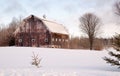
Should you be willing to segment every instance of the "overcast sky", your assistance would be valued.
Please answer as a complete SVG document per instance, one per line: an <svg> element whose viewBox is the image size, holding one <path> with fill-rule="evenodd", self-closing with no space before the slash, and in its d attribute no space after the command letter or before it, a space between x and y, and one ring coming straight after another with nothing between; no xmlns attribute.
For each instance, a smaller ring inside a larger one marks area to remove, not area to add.
<svg viewBox="0 0 120 76"><path fill-rule="evenodd" d="M0 0L0 24L7 24L11 21L13 17L17 17L17 18L21 16L24 18L30 15L31 14L33 14L39 17L41 17L45 14L47 19L50 20L52 20L64 25L69 31L69 33L75 36L81 36L83 35L79 29L79 18L84 14L90 12L90 13L94 13L99 17L101 18L102 25L101 37L109 37L115 34L115 32L120 32L120 26L118 20L119 19L114 13L113 6L116 1L117 0Z"/></svg>

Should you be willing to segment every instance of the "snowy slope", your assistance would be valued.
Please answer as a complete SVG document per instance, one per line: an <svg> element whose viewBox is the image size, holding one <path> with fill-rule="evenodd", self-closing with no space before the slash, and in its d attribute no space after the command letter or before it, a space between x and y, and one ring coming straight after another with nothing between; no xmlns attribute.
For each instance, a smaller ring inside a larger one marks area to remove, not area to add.
<svg viewBox="0 0 120 76"><path fill-rule="evenodd" d="M21 47L1 47L0 50L0 76L120 76L119 69L116 68L118 67L111 67L110 65L106 64L104 60L102 58L105 56L107 56L107 51L95 51L83 50L79 50L57 49L43 48L39 48ZM41 67L39 68L35 68L37 67L31 65L32 57L31 58L33 51L35 54L39 54L39 57L42 58L41 65Z"/></svg>

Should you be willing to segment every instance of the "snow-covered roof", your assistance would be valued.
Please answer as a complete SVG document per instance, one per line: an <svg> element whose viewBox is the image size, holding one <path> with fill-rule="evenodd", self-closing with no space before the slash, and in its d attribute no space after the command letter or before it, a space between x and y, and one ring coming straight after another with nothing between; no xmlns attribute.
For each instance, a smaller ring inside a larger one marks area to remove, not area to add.
<svg viewBox="0 0 120 76"><path fill-rule="evenodd" d="M23 19L26 20L34 16L34 18L39 19L44 23L48 30L51 32L53 32L53 33L67 34L68 35L69 33L68 33L68 30L63 25L52 21L50 21L46 19L39 18L33 15L28 16L27 18ZM16 31L14 33L17 33L19 31L19 28L16 29ZM21 24L21 26L24 24ZM22 22L23 23L23 22Z"/></svg>
<svg viewBox="0 0 120 76"><path fill-rule="evenodd" d="M43 22L49 30L50 31L55 33L68 34L68 32L66 28L61 24L59 24L55 22L50 21L42 19Z"/></svg>

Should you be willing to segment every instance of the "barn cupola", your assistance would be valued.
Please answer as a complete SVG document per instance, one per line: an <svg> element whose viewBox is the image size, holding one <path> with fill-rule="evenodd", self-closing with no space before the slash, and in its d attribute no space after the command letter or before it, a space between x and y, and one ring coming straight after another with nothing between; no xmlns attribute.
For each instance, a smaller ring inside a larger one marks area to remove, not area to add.
<svg viewBox="0 0 120 76"><path fill-rule="evenodd" d="M44 19L46 19L46 15L44 13L43 18Z"/></svg>
<svg viewBox="0 0 120 76"><path fill-rule="evenodd" d="M31 15L31 20L34 21L34 15Z"/></svg>

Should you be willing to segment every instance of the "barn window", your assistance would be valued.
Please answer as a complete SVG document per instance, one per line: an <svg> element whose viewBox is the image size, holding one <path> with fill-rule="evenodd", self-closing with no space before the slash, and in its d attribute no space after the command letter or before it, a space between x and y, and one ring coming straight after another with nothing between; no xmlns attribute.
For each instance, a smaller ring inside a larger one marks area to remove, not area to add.
<svg viewBox="0 0 120 76"><path fill-rule="evenodd" d="M57 37L56 40L57 42Z"/></svg>
<svg viewBox="0 0 120 76"><path fill-rule="evenodd" d="M33 42L35 42L35 39L30 40Z"/></svg>
<svg viewBox="0 0 120 76"><path fill-rule="evenodd" d="M64 39L61 40L64 42Z"/></svg>
<svg viewBox="0 0 120 76"><path fill-rule="evenodd" d="M22 42L22 39L19 39L18 42Z"/></svg>
<svg viewBox="0 0 120 76"><path fill-rule="evenodd" d="M48 38L44 38L46 39L43 41L48 42Z"/></svg>
<svg viewBox="0 0 120 76"><path fill-rule="evenodd" d="M58 40L61 41L61 39Z"/></svg>
<svg viewBox="0 0 120 76"><path fill-rule="evenodd" d="M68 39L66 39L66 42L68 42Z"/></svg>
<svg viewBox="0 0 120 76"><path fill-rule="evenodd" d="M54 38L52 38L52 41L54 41Z"/></svg>

